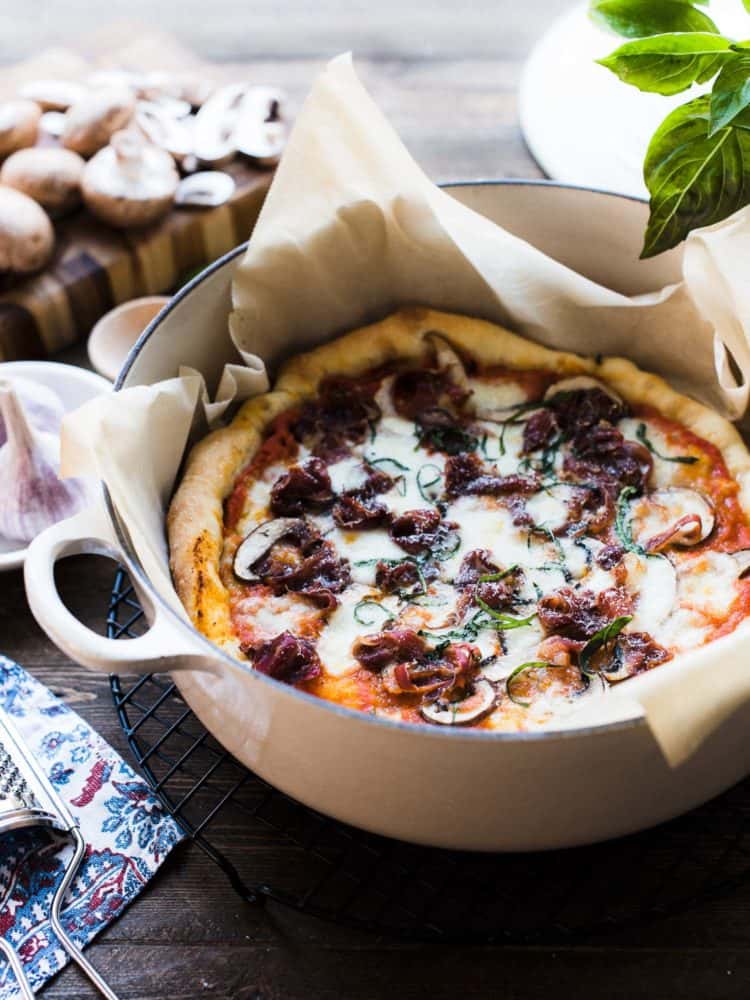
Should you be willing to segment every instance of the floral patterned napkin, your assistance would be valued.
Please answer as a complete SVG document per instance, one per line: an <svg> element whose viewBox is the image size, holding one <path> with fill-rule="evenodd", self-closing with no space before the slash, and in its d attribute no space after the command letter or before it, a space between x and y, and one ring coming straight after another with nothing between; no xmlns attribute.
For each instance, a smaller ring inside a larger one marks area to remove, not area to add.
<svg viewBox="0 0 750 1000"><path fill-rule="evenodd" d="M62 920L78 945L82 947L121 913L127 904L139 894L183 835L179 827L165 812L144 781L83 720L16 664L0 656L0 704L14 719L16 725L78 821L87 846L86 854L63 907ZM37 990L69 961L47 921L52 897L72 848L69 839L32 829L0 837L0 934L13 945L20 956L32 987ZM7 965L0 955L0 1000L15 1000L21 995Z"/></svg>

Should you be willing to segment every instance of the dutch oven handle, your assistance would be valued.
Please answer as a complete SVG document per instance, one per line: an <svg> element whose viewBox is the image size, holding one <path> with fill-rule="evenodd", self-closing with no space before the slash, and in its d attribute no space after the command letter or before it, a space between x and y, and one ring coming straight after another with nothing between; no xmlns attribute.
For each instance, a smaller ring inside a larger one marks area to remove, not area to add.
<svg viewBox="0 0 750 1000"><path fill-rule="evenodd" d="M34 617L53 642L72 659L93 670L105 672L132 672L144 674L182 669L209 671L219 669L207 656L199 651L165 609L157 605L133 582L150 626L148 633L133 639L109 639L94 632L78 620L66 607L58 592L54 576L55 565L63 557L78 554L96 554L123 561L122 552L106 513L101 505L96 505L46 529L30 544L25 561L24 573L27 598Z"/></svg>

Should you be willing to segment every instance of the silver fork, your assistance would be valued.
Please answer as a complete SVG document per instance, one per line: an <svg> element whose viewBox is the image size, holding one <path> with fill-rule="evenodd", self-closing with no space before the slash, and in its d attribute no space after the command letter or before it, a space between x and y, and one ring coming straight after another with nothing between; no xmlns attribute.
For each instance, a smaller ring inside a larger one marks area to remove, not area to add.
<svg viewBox="0 0 750 1000"><path fill-rule="evenodd" d="M46 828L67 834L74 841L74 852L65 869L63 877L53 896L50 913L50 921L55 933L68 954L107 1000L119 1000L115 994L85 957L63 927L60 912L65 894L79 867L85 851L85 843L77 822L36 760L7 713L0 707L0 836L10 831L33 827ZM21 960L8 940L0 937L0 951L5 955L18 982L25 1000L34 1000L34 994L24 972Z"/></svg>

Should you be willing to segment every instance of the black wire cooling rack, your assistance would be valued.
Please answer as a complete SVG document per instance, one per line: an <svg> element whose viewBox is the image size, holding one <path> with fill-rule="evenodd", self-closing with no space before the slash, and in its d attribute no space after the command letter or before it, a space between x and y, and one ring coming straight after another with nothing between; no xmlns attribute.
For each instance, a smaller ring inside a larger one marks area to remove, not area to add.
<svg viewBox="0 0 750 1000"><path fill-rule="evenodd" d="M488 855L423 848L372 835L324 817L278 791L238 763L202 726L167 675L151 675L132 681L112 675L111 686L120 722L139 766L163 804L187 834L224 871L237 894L253 905L271 900L302 912L367 929L420 940L535 942L557 940L632 926L679 911L740 884L750 873L750 780L684 817L645 833L590 847L534 854ZM107 625L109 638L133 638L147 630L140 606L124 570L118 569L111 597Z"/></svg>

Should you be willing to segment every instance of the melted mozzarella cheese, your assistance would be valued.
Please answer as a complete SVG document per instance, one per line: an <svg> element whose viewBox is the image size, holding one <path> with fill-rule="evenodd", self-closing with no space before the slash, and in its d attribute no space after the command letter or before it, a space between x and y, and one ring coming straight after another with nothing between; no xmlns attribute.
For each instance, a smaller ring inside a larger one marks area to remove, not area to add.
<svg viewBox="0 0 750 1000"><path fill-rule="evenodd" d="M533 519L536 525L542 525L552 531L556 531L566 524L569 516L568 501L574 497L576 491L570 486L559 484L541 490L527 499L525 504L526 510Z"/></svg>
<svg viewBox="0 0 750 1000"><path fill-rule="evenodd" d="M352 653L353 644L358 637L379 631L387 617L375 608L365 607L361 609L359 622L355 616L355 610L358 604L371 596L385 607L392 612L392 605L380 600L369 587L355 584L347 588L338 607L330 614L317 642L317 652L323 668L328 675L336 677L344 676L358 669L359 665Z"/></svg>
<svg viewBox="0 0 750 1000"><path fill-rule="evenodd" d="M676 574L673 566L667 558L662 556L641 556L633 552L628 552L624 558L627 574L627 587L635 596L635 611L629 627L630 631L647 631L658 640L660 626L670 615L675 605L676 593Z"/></svg>
<svg viewBox="0 0 750 1000"><path fill-rule="evenodd" d="M514 670L523 664L537 659L537 649L543 638L543 632L537 623L533 622L529 626L505 631L503 635L504 651L500 650L493 660L482 667L482 674L489 680L495 682L507 679Z"/></svg>

